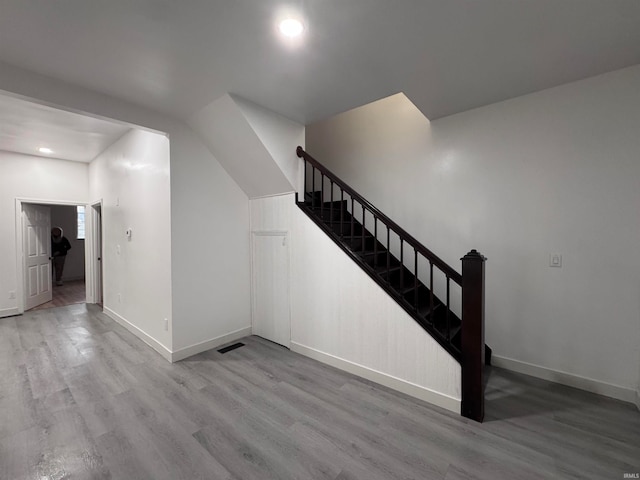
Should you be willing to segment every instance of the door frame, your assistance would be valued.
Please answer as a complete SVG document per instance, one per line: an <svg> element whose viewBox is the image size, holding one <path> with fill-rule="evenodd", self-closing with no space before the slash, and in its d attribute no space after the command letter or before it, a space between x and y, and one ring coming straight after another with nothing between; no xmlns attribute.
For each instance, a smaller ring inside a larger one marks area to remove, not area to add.
<svg viewBox="0 0 640 480"><path fill-rule="evenodd" d="M24 314L25 303L24 294L24 280L25 276L24 267L24 250L22 220L22 204L33 204L51 206L59 205L64 206L85 206L85 208L92 208L86 202L70 200L59 200L43 199L23 197L16 197L15 203L16 261L17 282L16 291L18 314ZM94 241L91 232L86 230L85 237L85 268L86 268L88 257L86 250L87 241ZM85 279L88 293L88 284L86 274Z"/></svg>
<svg viewBox="0 0 640 480"><path fill-rule="evenodd" d="M103 300L104 288L103 282L104 280L104 243L102 240L104 237L103 204L103 200L101 199L87 205L85 212L85 230L86 234L85 245L85 275L87 303L98 303ZM97 215L96 207L100 207L100 216ZM100 219L100 228L99 230L97 222L98 218ZM97 245L100 240L100 247L98 250ZM102 268L98 268L100 263Z"/></svg>
<svg viewBox="0 0 640 480"><path fill-rule="evenodd" d="M286 268L287 272L287 278L286 287L288 299L287 312L288 310L288 328L289 332L287 344L282 346L290 349L291 341L291 289L290 285L291 279L291 246L289 230L257 230L251 232L250 258L251 292L251 320L252 334L255 334L254 330L256 305L255 264L255 237L260 236L284 236L287 243L287 264Z"/></svg>

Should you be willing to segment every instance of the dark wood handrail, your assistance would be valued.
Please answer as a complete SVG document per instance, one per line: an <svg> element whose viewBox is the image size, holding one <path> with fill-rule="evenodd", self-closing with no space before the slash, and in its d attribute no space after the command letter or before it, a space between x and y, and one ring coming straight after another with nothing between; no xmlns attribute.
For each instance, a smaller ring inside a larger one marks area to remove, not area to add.
<svg viewBox="0 0 640 480"><path fill-rule="evenodd" d="M412 236L358 193L345 182L311 156L301 146L297 146L296 153L299 158L303 158L319 170L326 176L332 179L334 183L338 185L353 198L354 198L363 206L401 237L405 241L437 267L450 278L459 285L462 286L462 275L450 266Z"/></svg>

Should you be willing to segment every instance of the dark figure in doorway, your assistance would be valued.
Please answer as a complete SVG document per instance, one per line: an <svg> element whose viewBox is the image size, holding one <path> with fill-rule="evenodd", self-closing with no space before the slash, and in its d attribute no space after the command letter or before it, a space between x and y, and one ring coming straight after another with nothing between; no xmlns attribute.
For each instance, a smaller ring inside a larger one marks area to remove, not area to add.
<svg viewBox="0 0 640 480"><path fill-rule="evenodd" d="M51 248L53 260L53 265L55 273L56 285L59 286L63 285L62 278L67 252L72 248L67 238L63 236L63 230L59 227L53 227L51 231Z"/></svg>

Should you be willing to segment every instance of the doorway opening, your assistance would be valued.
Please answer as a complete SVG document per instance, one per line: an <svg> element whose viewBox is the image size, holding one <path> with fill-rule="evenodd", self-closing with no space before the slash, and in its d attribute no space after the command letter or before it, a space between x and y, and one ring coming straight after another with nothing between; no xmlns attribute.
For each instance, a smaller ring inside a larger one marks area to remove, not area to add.
<svg viewBox="0 0 640 480"><path fill-rule="evenodd" d="M19 243L22 247L20 258L22 278L22 311L31 311L88 302L87 273L86 265L91 267L95 256L100 263L100 253L93 255L96 251L93 243L101 244L101 228L100 214L101 204L89 206L73 203L60 204L56 203L20 201ZM100 281L99 296L101 302L101 283ZM89 268L91 273L97 269ZM90 215L94 221L88 221ZM54 237L53 233L62 233ZM88 228L92 229L91 235Z"/></svg>

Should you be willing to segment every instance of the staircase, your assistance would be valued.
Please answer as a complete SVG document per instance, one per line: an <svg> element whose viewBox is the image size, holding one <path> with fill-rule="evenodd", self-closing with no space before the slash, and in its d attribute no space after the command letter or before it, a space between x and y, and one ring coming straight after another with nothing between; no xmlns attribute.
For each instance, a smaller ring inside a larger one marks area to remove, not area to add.
<svg viewBox="0 0 640 480"><path fill-rule="evenodd" d="M448 265L311 156L298 146L297 155L304 160L304 199L297 198L297 205L349 256L379 285L430 335L462 365L462 415L481 422L484 414L484 395L483 364L490 361L490 350L484 343L484 257L474 250L463 257L462 275ZM457 289L461 302L461 319L452 309L452 289Z"/></svg>

